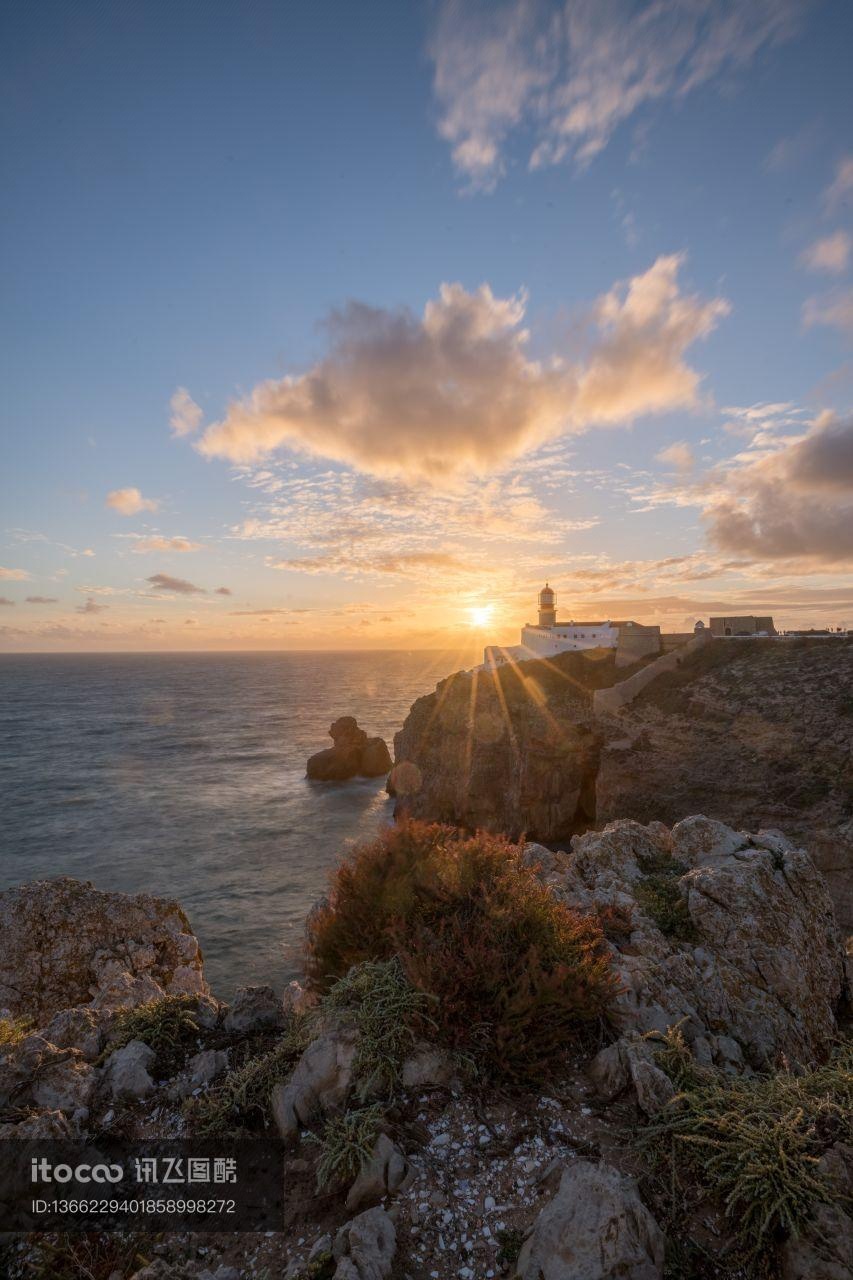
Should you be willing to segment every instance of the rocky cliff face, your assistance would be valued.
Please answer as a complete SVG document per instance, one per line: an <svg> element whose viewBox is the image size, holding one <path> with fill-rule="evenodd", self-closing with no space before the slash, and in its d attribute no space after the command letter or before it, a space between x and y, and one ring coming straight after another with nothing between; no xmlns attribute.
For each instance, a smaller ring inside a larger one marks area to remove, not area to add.
<svg viewBox="0 0 853 1280"><path fill-rule="evenodd" d="M843 641L783 641L713 642L687 660L678 671L661 676L618 714L594 717L591 692L625 677L612 667L612 659L570 653L550 662L532 662L494 673L460 673L414 704L395 745L400 811L556 844L619 817L671 824L697 810L741 829L779 828L808 845L830 885L843 928L853 927L853 645Z"/></svg>

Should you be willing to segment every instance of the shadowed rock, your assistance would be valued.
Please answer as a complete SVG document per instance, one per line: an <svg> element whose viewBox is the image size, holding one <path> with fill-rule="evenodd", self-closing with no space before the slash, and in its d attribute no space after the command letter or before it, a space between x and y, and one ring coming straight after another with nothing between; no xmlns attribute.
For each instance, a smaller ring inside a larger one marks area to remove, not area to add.
<svg viewBox="0 0 853 1280"><path fill-rule="evenodd" d="M312 755L307 762L307 778L319 781L343 781L357 776L366 777L380 777L388 773L392 763L387 746L381 737L369 737L352 716L339 717L328 730L335 746Z"/></svg>

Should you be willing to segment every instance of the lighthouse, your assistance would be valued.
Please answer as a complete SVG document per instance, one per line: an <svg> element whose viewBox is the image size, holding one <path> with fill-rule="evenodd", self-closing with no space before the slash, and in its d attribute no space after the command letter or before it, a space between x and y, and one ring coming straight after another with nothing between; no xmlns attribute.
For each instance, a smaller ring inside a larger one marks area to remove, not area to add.
<svg viewBox="0 0 853 1280"><path fill-rule="evenodd" d="M556 615L555 594L546 581L545 587L539 593L538 599L539 617L539 627L554 627L556 623Z"/></svg>

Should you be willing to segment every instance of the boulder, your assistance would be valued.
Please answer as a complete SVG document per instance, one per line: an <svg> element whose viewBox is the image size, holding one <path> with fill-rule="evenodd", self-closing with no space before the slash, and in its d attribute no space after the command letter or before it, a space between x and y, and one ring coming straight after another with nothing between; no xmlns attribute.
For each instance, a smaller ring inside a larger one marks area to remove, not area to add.
<svg viewBox="0 0 853 1280"><path fill-rule="evenodd" d="M853 1147L837 1142L819 1159L817 1172L829 1180L835 1195L833 1202L816 1204L802 1234L787 1241L781 1251L781 1280L853 1280L853 1217L849 1211L853 1186Z"/></svg>
<svg viewBox="0 0 853 1280"><path fill-rule="evenodd" d="M342 1227L337 1233L332 1254L337 1262L333 1280L385 1280L390 1275L396 1250L396 1233L392 1219L385 1210L378 1206L363 1212Z"/></svg>
<svg viewBox="0 0 853 1280"><path fill-rule="evenodd" d="M226 1031L234 1033L250 1033L268 1029L272 1030L279 1029L284 1025L285 1013L282 1001L268 985L238 988L233 1002L224 1019L224 1027Z"/></svg>
<svg viewBox="0 0 853 1280"><path fill-rule="evenodd" d="M329 733L335 745L313 755L308 759L306 772L309 779L320 781L343 781L357 776L370 777L383 776L390 771L392 763L387 746L381 737L369 737L358 725L354 717L347 716L338 718L330 727Z"/></svg>
<svg viewBox="0 0 853 1280"><path fill-rule="evenodd" d="M45 1039L59 1048L73 1048L78 1050L86 1061L94 1062L103 1048L105 1038L103 1020L89 1007L83 1006L61 1011L54 1016L42 1032Z"/></svg>
<svg viewBox="0 0 853 1280"><path fill-rule="evenodd" d="M623 1038L601 1051L590 1064L589 1073L599 1095L605 1103L612 1101L628 1087L632 1088L640 1109L649 1117L656 1115L675 1094L675 1088L667 1075L656 1065L653 1046L648 1040Z"/></svg>
<svg viewBox="0 0 853 1280"><path fill-rule="evenodd" d="M556 1195L537 1217L532 1233L521 1249L515 1274L519 1280L662 1280L664 1258L664 1238L657 1224L640 1199L635 1182L606 1165L579 1160L565 1168Z"/></svg>
<svg viewBox="0 0 853 1280"><path fill-rule="evenodd" d="M0 1109L28 1106L50 1111L75 1112L89 1106L95 1082L95 1071L76 1049L59 1049L39 1034L31 1034L0 1049Z"/></svg>
<svg viewBox="0 0 853 1280"><path fill-rule="evenodd" d="M362 1168L349 1190L346 1200L346 1208L351 1211L360 1208L363 1204L380 1200L386 1195L405 1188L411 1180L412 1175L409 1164L401 1149L383 1132L378 1138L368 1161Z"/></svg>
<svg viewBox="0 0 853 1280"><path fill-rule="evenodd" d="M128 1006L168 994L207 993L199 947L183 911L176 902L147 895L130 895L96 890L91 884L65 878L28 884L0 892L0 935L4 940L0 961L0 1006L8 1006L12 1013L31 1016L42 1025L62 1010L89 1005L96 1010Z"/></svg>
<svg viewBox="0 0 853 1280"><path fill-rule="evenodd" d="M154 1082L149 1072L156 1058L155 1051L141 1041L133 1040L126 1045L114 1051L107 1060L104 1071L104 1085L114 1099L137 1099L148 1095L154 1088Z"/></svg>
<svg viewBox="0 0 853 1280"><path fill-rule="evenodd" d="M574 907L589 913L615 907L630 911L631 934L623 944L609 943L621 991L614 1005L626 1044L651 1031L662 1032L678 1023L698 1060L733 1070L774 1067L782 1058L805 1065L821 1060L837 1033L835 1013L844 989L843 952L826 885L807 853L777 835L739 833L701 817L692 817L675 826L666 840L660 830L624 820L573 839L564 870L547 878L553 892ZM623 1046L619 1065L612 1056L599 1062L601 1080L627 1070L635 1087L645 1087L646 1100L656 1107L663 1095L645 1053L629 1061ZM646 890L660 881L682 906L684 930L673 932Z"/></svg>
<svg viewBox="0 0 853 1280"><path fill-rule="evenodd" d="M196 1090L208 1084L228 1068L229 1060L229 1050L207 1049L196 1054L187 1061L185 1070L171 1086L170 1093L174 1098L186 1098Z"/></svg>
<svg viewBox="0 0 853 1280"><path fill-rule="evenodd" d="M294 1138L302 1126L307 1126L317 1114L334 1110L343 1104L349 1091L357 1046L357 1034L350 1030L335 1030L322 1035L308 1046L293 1071L289 1081L276 1084L272 1090L271 1107L273 1117L281 1137L286 1140Z"/></svg>

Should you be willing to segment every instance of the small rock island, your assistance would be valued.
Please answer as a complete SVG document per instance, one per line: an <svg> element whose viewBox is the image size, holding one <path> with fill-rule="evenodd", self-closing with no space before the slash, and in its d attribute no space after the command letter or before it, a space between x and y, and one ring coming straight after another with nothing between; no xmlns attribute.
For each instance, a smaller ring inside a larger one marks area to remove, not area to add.
<svg viewBox="0 0 853 1280"><path fill-rule="evenodd" d="M334 743L332 747L317 752L308 759L306 775L310 780L325 781L341 781L357 777L378 777L386 775L393 765L386 742L380 736L369 737L352 716L344 716L339 718L330 726L329 733Z"/></svg>

